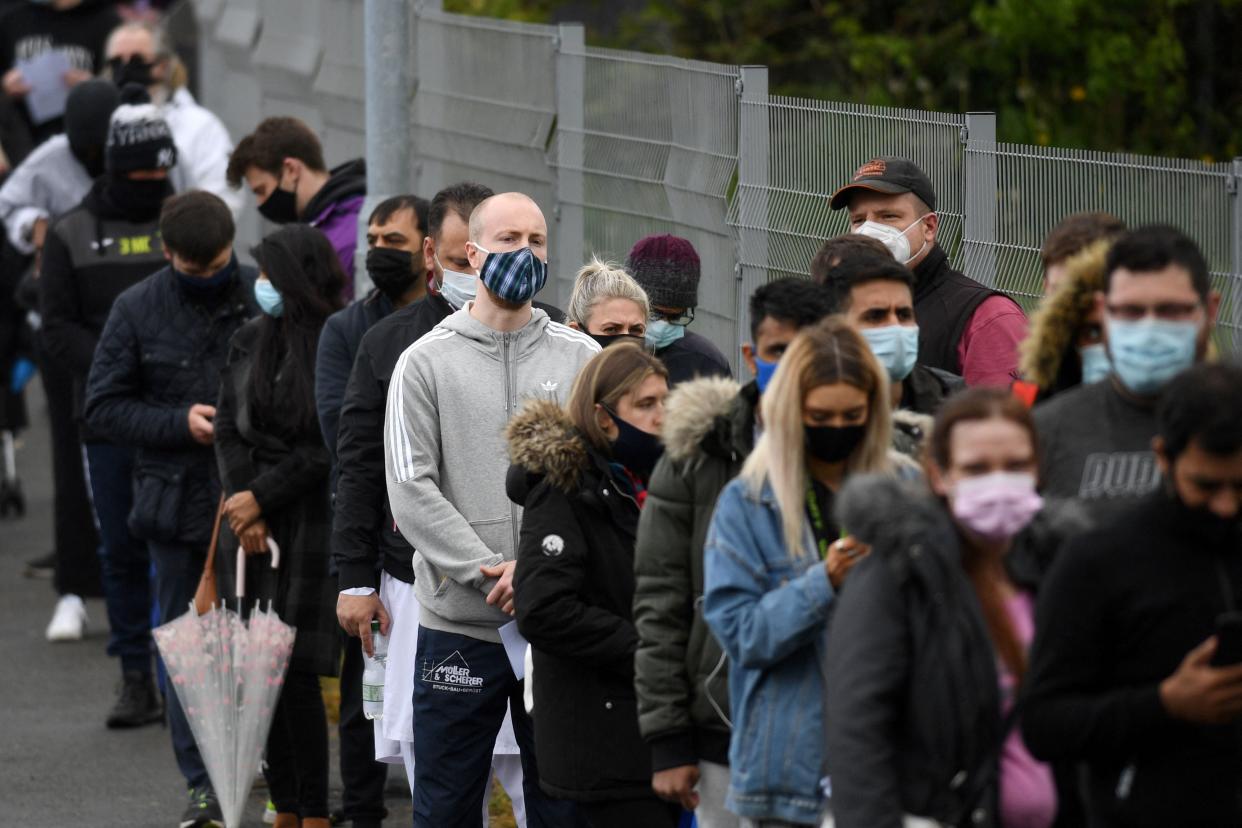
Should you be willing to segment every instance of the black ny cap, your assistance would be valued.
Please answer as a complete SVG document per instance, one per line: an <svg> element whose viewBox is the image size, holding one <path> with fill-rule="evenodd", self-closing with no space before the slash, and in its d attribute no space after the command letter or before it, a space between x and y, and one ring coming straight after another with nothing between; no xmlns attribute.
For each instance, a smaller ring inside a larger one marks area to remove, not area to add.
<svg viewBox="0 0 1242 828"><path fill-rule="evenodd" d="M830 203L831 209L838 210L846 207L856 190L866 190L888 194L912 193L921 200L932 210L936 210L935 193L931 181L917 165L906 159L895 157L878 157L867 162L858 168L851 183L842 186L832 195Z"/></svg>

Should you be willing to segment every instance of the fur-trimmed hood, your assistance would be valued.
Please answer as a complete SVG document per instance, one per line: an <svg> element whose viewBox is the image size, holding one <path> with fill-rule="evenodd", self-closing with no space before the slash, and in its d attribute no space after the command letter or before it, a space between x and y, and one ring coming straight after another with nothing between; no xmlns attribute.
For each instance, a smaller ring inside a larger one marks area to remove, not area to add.
<svg viewBox="0 0 1242 828"><path fill-rule="evenodd" d="M1095 304L1095 294L1104 289L1106 260L1112 241L1105 239L1094 243L1066 261L1066 276L1053 293L1046 297L1031 318L1029 335L1020 347L1020 369L1023 376L1041 389L1049 389L1055 385L1061 370L1063 360L1076 341L1078 334Z"/></svg>
<svg viewBox="0 0 1242 828"><path fill-rule="evenodd" d="M718 418L728 417L733 410L742 386L728 377L707 377L681 383L672 390L667 399L661 437L668 455L675 461L684 461L698 453L704 440L716 427Z"/></svg>
<svg viewBox="0 0 1242 828"><path fill-rule="evenodd" d="M943 510L922 481L903 481L890 475L868 474L853 476L836 496L834 509L837 523L853 536L879 550L899 550L907 547L909 541L926 537L945 530L948 522Z"/></svg>
<svg viewBox="0 0 1242 828"><path fill-rule="evenodd" d="M545 478L553 485L565 491L572 491L580 485L583 471L591 465L591 451L589 445L561 406L551 400L537 399L529 402L507 425L506 432L511 462L527 474Z"/></svg>

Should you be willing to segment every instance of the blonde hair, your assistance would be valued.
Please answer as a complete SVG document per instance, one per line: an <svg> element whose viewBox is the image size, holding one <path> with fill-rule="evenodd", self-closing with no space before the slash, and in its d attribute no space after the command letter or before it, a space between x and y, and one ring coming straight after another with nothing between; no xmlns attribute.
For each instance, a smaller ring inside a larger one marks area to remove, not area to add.
<svg viewBox="0 0 1242 828"><path fill-rule="evenodd" d="M116 38L122 34L132 32L144 32L152 38L155 62L167 60L166 76L161 83L171 92L176 92L188 84L188 70L173 49L169 37L165 28L142 21L128 21L114 28L106 41L105 54L111 53Z"/></svg>
<svg viewBox="0 0 1242 828"><path fill-rule="evenodd" d="M888 376L863 338L842 316L834 315L800 332L782 356L775 375L761 400L764 432L740 473L756 495L769 481L781 514L784 540L791 552L803 545L805 526L804 508L808 481L803 410L806 395L817 386L845 383L867 394L868 412L864 438L845 462L845 474L892 471L889 456L892 432Z"/></svg>
<svg viewBox="0 0 1242 828"><path fill-rule="evenodd" d="M604 301L617 298L630 300L639 306L644 323L651 313L648 296L644 290L621 265L608 261L603 261L593 256L590 262L581 268L576 277L566 312L566 323L574 323L584 332L588 330L588 322L595 306Z"/></svg>
<svg viewBox="0 0 1242 828"><path fill-rule="evenodd" d="M582 369L575 381L565 410L574 425L596 449L608 450L610 441L599 424L596 414L596 404L615 411L620 400L640 385L648 376L655 375L668 379L668 371L660 360L635 343L624 342L610 346L594 356Z"/></svg>

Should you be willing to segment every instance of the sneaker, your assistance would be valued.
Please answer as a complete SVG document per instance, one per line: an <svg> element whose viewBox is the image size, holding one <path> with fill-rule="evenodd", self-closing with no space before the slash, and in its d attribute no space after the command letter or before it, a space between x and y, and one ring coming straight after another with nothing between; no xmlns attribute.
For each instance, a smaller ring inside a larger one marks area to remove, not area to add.
<svg viewBox="0 0 1242 828"><path fill-rule="evenodd" d="M46 639L51 642L82 640L86 628L87 618L84 603L78 595L66 594L60 598L46 632Z"/></svg>
<svg viewBox="0 0 1242 828"><path fill-rule="evenodd" d="M24 572L25 577L30 578L52 578L54 574L56 559L55 552L50 552L40 557L26 561Z"/></svg>
<svg viewBox="0 0 1242 828"><path fill-rule="evenodd" d="M276 823L277 812L273 802L270 798L266 803L265 810L262 819L263 823L270 825Z"/></svg>
<svg viewBox="0 0 1242 828"><path fill-rule="evenodd" d="M124 675L122 685L118 699L108 716L106 724L109 729L122 729L133 728L161 721L163 717L163 705L151 675L138 671L127 671Z"/></svg>
<svg viewBox="0 0 1242 828"><path fill-rule="evenodd" d="M213 790L206 788L196 789L191 787L189 795L189 802L182 816L179 824L180 828L224 828L222 813Z"/></svg>

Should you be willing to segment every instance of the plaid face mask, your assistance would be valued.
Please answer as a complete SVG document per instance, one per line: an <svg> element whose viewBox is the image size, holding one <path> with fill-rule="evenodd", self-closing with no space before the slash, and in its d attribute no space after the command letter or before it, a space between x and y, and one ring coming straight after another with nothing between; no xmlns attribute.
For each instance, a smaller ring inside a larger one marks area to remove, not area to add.
<svg viewBox="0 0 1242 828"><path fill-rule="evenodd" d="M480 272L480 281L494 294L501 299L514 304L520 304L531 300L546 284L548 273L547 264L539 259L529 247L494 254L476 245L474 246L487 257Z"/></svg>

